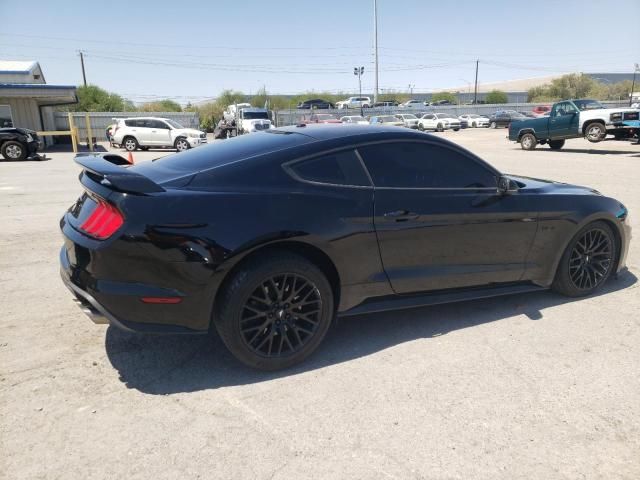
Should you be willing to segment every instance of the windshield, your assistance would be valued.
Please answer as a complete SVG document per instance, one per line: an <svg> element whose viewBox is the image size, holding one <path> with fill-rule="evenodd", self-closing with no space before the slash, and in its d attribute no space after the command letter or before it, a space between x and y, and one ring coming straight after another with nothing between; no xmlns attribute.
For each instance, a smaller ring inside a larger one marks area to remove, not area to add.
<svg viewBox="0 0 640 480"><path fill-rule="evenodd" d="M365 119L361 116L354 116L350 117L347 117L351 119L351 121L357 122L358 121L364 121Z"/></svg>
<svg viewBox="0 0 640 480"><path fill-rule="evenodd" d="M402 116L405 119L417 119L417 117L415 115L411 114L406 114Z"/></svg>
<svg viewBox="0 0 640 480"><path fill-rule="evenodd" d="M185 127L177 122L174 121L170 119L166 119L168 120L165 120L169 125L175 129L184 129Z"/></svg>
<svg viewBox="0 0 640 480"><path fill-rule="evenodd" d="M470 114L466 116L469 118L479 118L479 115L474 114Z"/></svg>
<svg viewBox="0 0 640 480"><path fill-rule="evenodd" d="M605 107L597 101L593 100L574 100L573 102L578 109L582 111L596 109L602 109Z"/></svg>
<svg viewBox="0 0 640 480"><path fill-rule="evenodd" d="M242 115L243 119L269 119L268 112L264 111L265 112L258 112L244 111Z"/></svg>

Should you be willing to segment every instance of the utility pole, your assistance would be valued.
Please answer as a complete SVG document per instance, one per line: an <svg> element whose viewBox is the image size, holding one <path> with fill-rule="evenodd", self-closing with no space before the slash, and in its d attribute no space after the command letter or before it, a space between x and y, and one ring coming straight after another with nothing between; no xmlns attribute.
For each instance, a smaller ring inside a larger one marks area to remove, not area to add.
<svg viewBox="0 0 640 480"><path fill-rule="evenodd" d="M634 63L634 71L633 75L632 86L629 101L629 106L631 106L633 102L633 96L635 88L635 84L636 74L640 69L640 65L638 63Z"/></svg>
<svg viewBox="0 0 640 480"><path fill-rule="evenodd" d="M79 53L81 62L82 73L83 77L83 82L85 87L87 86L86 75L84 62L83 53L80 49Z"/></svg>
<svg viewBox="0 0 640 480"><path fill-rule="evenodd" d="M374 91L374 102L378 102L378 87L379 89L378 80L378 42L377 23L378 25L377 16L377 0L373 0L374 6L374 48L375 68Z"/></svg>
<svg viewBox="0 0 640 480"><path fill-rule="evenodd" d="M475 78L474 97L474 105L477 105L477 97L478 77L478 72L479 58L476 62Z"/></svg>
<svg viewBox="0 0 640 480"><path fill-rule="evenodd" d="M359 91L360 99L359 103L360 103L361 116L364 117L363 110L362 94L361 81L361 77L364 71L364 66L360 66L362 67L354 67L354 75L358 76L359 86Z"/></svg>
<svg viewBox="0 0 640 480"><path fill-rule="evenodd" d="M410 92L410 96L412 99L413 93L413 88L416 86L413 84L409 84L408 87Z"/></svg>

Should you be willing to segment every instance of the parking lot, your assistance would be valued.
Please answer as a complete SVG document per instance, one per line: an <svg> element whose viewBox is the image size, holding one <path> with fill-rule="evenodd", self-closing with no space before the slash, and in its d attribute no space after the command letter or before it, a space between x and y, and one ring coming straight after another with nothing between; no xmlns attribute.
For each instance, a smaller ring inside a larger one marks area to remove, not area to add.
<svg viewBox="0 0 640 480"><path fill-rule="evenodd" d="M1 479L65 478L232 478L455 479L640 479L640 290L640 245L632 240L628 261L630 271L609 282L598 296L575 300L547 292L340 319L315 355L297 368L275 373L254 372L235 361L216 337L139 336L92 324L74 303L58 275L59 219L82 191L72 153L62 152L43 162L0 162L0 209L3 223L0 238L0 397ZM640 215L640 146L619 140L593 144L581 139L569 140L560 152L543 146L529 152L506 140L506 130L470 129L436 134L460 143L504 172L588 185L625 203L635 226ZM170 152L135 152L137 163Z"/></svg>

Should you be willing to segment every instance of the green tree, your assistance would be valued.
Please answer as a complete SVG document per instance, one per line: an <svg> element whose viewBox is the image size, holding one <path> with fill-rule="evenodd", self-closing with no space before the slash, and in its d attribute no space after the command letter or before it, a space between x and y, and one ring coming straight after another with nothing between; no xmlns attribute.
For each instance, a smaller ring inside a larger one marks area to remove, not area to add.
<svg viewBox="0 0 640 480"><path fill-rule="evenodd" d="M136 110L131 102L114 93L111 93L95 85L88 85L86 86L79 86L77 89L78 103L69 107L69 111L86 112L115 112Z"/></svg>
<svg viewBox="0 0 640 480"><path fill-rule="evenodd" d="M445 100L453 104L457 104L458 103L458 99L456 95L450 92L439 92L434 94L433 94L431 98L431 102L436 102L440 101Z"/></svg>
<svg viewBox="0 0 640 480"><path fill-rule="evenodd" d="M486 96L484 101L488 104L504 104L508 103L508 97L506 93L502 91L498 90L491 90Z"/></svg>
<svg viewBox="0 0 640 480"><path fill-rule="evenodd" d="M163 99L163 100L145 103L140 106L139 110L145 112L182 112L182 107L178 103L172 100L168 99Z"/></svg>

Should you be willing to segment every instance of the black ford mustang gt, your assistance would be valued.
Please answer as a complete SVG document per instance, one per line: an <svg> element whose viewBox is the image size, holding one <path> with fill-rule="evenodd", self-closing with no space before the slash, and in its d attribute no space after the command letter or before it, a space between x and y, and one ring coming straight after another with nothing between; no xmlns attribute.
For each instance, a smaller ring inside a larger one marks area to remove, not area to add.
<svg viewBox="0 0 640 480"><path fill-rule="evenodd" d="M214 325L230 351L245 364L262 369L278 369L298 363L318 347L334 317L551 288L570 297L590 294L624 266L630 235L626 209L620 202L585 187L502 174L464 148L434 136L396 127L326 126L284 128L240 137L127 168L122 157L106 154L75 157L84 170L79 178L86 191L60 221L65 240L60 256L62 278L84 310L96 321L139 332L205 333Z"/></svg>

